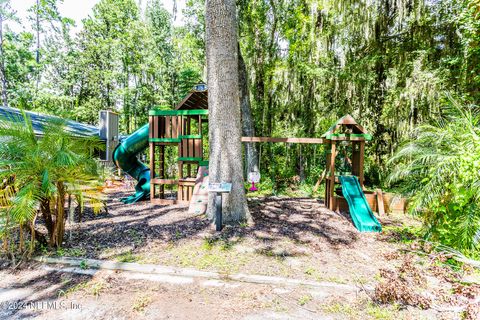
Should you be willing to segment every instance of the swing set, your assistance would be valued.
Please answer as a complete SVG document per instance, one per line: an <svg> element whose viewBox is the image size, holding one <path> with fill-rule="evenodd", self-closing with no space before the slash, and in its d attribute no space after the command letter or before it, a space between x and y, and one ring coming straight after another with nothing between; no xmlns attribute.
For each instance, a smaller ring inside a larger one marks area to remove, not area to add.
<svg viewBox="0 0 480 320"><path fill-rule="evenodd" d="M340 119L320 138L283 138L261 137L242 137L242 142L251 143L271 142L276 143L321 144L330 146L326 156L326 167L314 188L315 192L321 184L325 180L325 204L329 210L350 212L355 225L361 231L381 231L380 224L373 214L372 209L378 211L380 215L385 213L384 207L383 194L380 189L374 192L364 191L364 161L365 143L373 137L348 114ZM336 161L342 154L343 165L337 168ZM347 155L350 151L351 156Z"/></svg>
<svg viewBox="0 0 480 320"><path fill-rule="evenodd" d="M208 161L204 142L205 134L208 124L208 100L206 90L192 92L178 104L175 110L152 110L149 114L150 174L150 199L152 203L162 204L189 203L191 212L200 213L205 212L207 205L209 184L208 173ZM351 212L352 219L359 230L368 231L378 231L382 228L371 211L377 209L380 214L384 214L384 208L381 190L374 193L364 192L364 159L365 143L372 138L349 114L339 120L320 138L241 137L243 143L274 143L327 145L331 147L326 156L326 168L315 188L325 181L325 204L330 210ZM175 177L168 175L166 163L166 150L170 146L177 156L178 173ZM252 192L256 189L254 184L259 182L261 176L257 173L249 173L249 179L252 183ZM336 169L336 160L339 155L343 155L344 165ZM168 186L176 187L177 191L165 192ZM347 151L352 154L349 158Z"/></svg>

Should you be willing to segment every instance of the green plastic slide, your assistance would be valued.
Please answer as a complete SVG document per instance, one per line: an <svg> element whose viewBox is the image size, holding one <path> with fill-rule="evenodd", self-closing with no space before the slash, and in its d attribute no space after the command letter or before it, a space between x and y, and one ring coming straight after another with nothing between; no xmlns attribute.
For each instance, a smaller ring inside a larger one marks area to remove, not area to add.
<svg viewBox="0 0 480 320"><path fill-rule="evenodd" d="M372 211L363 192L357 177L353 176L339 176L343 194L349 206L351 217L357 229L362 232L381 232L382 230L381 224L377 220Z"/></svg>
<svg viewBox="0 0 480 320"><path fill-rule="evenodd" d="M134 203L149 198L150 194L150 169L137 158L137 155L148 147L149 141L149 124L146 124L122 141L116 148L113 153L113 159L117 167L121 168L125 172L137 181L137 185L135 187L135 194L129 197L120 199L121 201L127 204Z"/></svg>

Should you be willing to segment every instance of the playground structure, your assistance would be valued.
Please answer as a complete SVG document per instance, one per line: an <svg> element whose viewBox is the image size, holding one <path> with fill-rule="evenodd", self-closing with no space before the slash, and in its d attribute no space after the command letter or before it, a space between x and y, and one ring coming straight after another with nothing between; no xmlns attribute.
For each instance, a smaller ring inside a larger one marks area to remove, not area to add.
<svg viewBox="0 0 480 320"><path fill-rule="evenodd" d="M138 201L150 199L150 201L159 204L189 203L194 194L196 179L192 177L192 172L198 173L201 166L208 166L208 162L203 159L203 123L206 123L206 118L208 114L207 91L202 87L197 87L198 90L193 90L176 106L175 110L160 110L156 109L149 112L149 123L140 128L120 143L112 154L117 166L137 181L135 188L135 194L121 200L125 203L133 203ZM167 177L166 159L165 159L167 147L173 147L178 155L178 178ZM149 167L138 160L137 155L149 147L150 161ZM166 194L166 186L177 186L177 195ZM201 172L206 173L205 167Z"/></svg>
<svg viewBox="0 0 480 320"><path fill-rule="evenodd" d="M200 188L200 184L205 184L204 179L208 174L208 161L204 159L204 130L203 125L207 123L208 109L207 92L204 87L200 88L192 91L176 106L175 110L151 110L149 114L150 180L150 199L151 203L163 204L190 203L193 197L197 198L194 202L206 209L208 194L205 186ZM178 170L176 179L167 175L165 154L168 145L176 148ZM172 194L166 195L165 186L177 186L177 192L176 196ZM198 200L199 193L203 196Z"/></svg>
<svg viewBox="0 0 480 320"><path fill-rule="evenodd" d="M127 138L114 150L113 157L116 164L137 181L135 195L122 200L126 203L149 199L152 203L165 205L178 204L190 204L190 213L204 213L207 207L208 197L208 162L204 148L204 133L208 131L206 127L208 123L208 99L206 90L193 90L177 106L174 110L150 110L149 115L149 122ZM350 212L355 226L361 231L381 231L381 226L372 212L372 207L381 213L385 210L381 191L371 192L364 192L364 161L365 143L372 138L349 114L339 120L320 138L283 138L261 137L242 137L242 142L258 143L263 142L276 142L310 144L327 144L331 148L327 153L327 161L325 173L325 204L330 210ZM174 176L166 166L167 147L176 158L178 173ZM148 167L139 161L136 154L144 151L149 146L150 163ZM343 150L343 160L351 167L349 172L338 170L336 162L339 158L340 150ZM351 153L350 158L346 153ZM166 191L170 186L170 192Z"/></svg>
<svg viewBox="0 0 480 320"><path fill-rule="evenodd" d="M323 142L330 146L330 150L327 152L326 171L325 205L331 210L336 211L349 211L356 227L361 231L381 231L381 225L375 217L371 209L376 201L376 194L364 192L364 161L365 143L372 138L364 128L357 123L349 114L339 119L322 137L326 140ZM350 172L345 172L339 175L336 174L336 160L340 153L339 147L343 147L344 155L343 160L349 164L350 168ZM349 158L345 148L351 147L351 158ZM336 185L342 185L337 194ZM383 199L379 202L379 207L383 207Z"/></svg>
<svg viewBox="0 0 480 320"><path fill-rule="evenodd" d="M150 200L155 203L162 204L189 203L193 195L193 191L196 183L196 178L192 176L192 172L197 173L200 166L208 166L208 161L204 160L202 125L202 118L208 114L208 110L152 110L149 115L150 131L149 141L150 149ZM174 179L166 176L165 159L165 148L169 146L173 146L177 148L178 156L177 160L178 168L178 179ZM166 199L165 187L168 185L176 185L178 191L175 199Z"/></svg>
<svg viewBox="0 0 480 320"><path fill-rule="evenodd" d="M340 119L320 138L282 138L260 137L243 137L242 142L276 142L310 144L326 144L331 147L327 152L326 168L324 174L320 181L325 180L325 204L330 210L340 212L340 211L349 212L356 227L361 231L372 231L377 232L381 231L381 225L375 217L371 208L376 208L381 215L384 211L384 202L381 190L374 192L368 192L364 191L364 161L365 143L372 138L364 128L358 124L349 114ZM338 172L336 162L339 158L340 147L344 149L344 161L349 160L350 169L349 172ZM351 157L347 156L346 147L351 147Z"/></svg>

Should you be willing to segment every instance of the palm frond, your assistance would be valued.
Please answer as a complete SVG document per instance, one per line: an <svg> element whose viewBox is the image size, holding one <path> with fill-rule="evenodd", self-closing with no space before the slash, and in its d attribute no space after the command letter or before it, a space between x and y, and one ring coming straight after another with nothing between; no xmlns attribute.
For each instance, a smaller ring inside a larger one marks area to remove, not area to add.
<svg viewBox="0 0 480 320"><path fill-rule="evenodd" d="M450 237L449 241L459 248L469 250L478 245L478 238L480 238L480 207L477 203L480 199L480 127L480 118L475 108L463 107L456 102L452 102L449 107L444 110L444 117L434 124L418 126L411 134L412 139L404 145L389 159L388 163L393 169L386 181L391 185L400 183L411 197L409 207L411 212L423 215L429 234L443 237ZM447 235L454 232L455 236Z"/></svg>

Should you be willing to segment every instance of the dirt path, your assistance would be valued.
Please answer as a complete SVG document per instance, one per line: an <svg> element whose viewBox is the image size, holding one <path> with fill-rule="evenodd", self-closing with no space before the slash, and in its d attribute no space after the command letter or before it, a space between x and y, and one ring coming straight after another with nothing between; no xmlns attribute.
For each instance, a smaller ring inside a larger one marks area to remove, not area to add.
<svg viewBox="0 0 480 320"><path fill-rule="evenodd" d="M384 314L386 319L398 315L409 319L429 318L429 314L415 310L398 311L387 307L380 307L373 305L362 291L341 291L334 289L315 289L298 286L277 286L193 278L188 281L173 280L162 277L139 277L133 273L123 272L84 270L82 275L59 271L55 268L37 264L13 273L5 271L0 272L0 318L5 319L239 319L354 319L361 315L375 320L377 314ZM357 306L351 310L343 310L347 306Z"/></svg>

